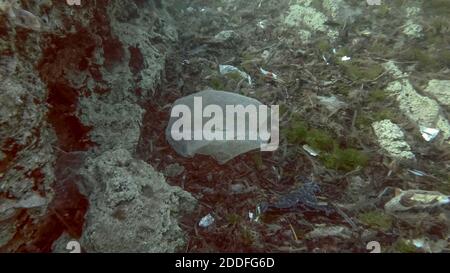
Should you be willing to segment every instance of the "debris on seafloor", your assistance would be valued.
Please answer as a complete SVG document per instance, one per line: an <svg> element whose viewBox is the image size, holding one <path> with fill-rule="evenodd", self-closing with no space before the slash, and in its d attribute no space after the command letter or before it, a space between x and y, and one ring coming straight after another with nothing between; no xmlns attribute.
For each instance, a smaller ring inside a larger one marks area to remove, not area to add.
<svg viewBox="0 0 450 273"><path fill-rule="evenodd" d="M332 237L347 240L351 238L352 236L352 231L348 228L344 226L318 226L313 230L305 235L306 240L307 239L320 239Z"/></svg>
<svg viewBox="0 0 450 273"><path fill-rule="evenodd" d="M428 238L424 237L425 238L419 238L408 240L406 240L406 243L410 244L417 248L419 250L423 252L430 253L439 253L446 249L449 243L445 240L441 240L433 241Z"/></svg>
<svg viewBox="0 0 450 273"><path fill-rule="evenodd" d="M259 28L263 29L263 30L267 28L269 21L267 20L261 20L263 21L259 21L257 25Z"/></svg>
<svg viewBox="0 0 450 273"><path fill-rule="evenodd" d="M240 37L239 36L235 31L231 30L224 30L215 35L213 39L213 42L218 43L223 43L231 41L236 40Z"/></svg>
<svg viewBox="0 0 450 273"><path fill-rule="evenodd" d="M439 129L424 127L425 126L420 126L420 131L423 138L428 142L429 142L435 139L436 138L440 131Z"/></svg>
<svg viewBox="0 0 450 273"><path fill-rule="evenodd" d="M427 176L427 174L419 170L413 169L408 169L408 173L409 172L414 175L417 176L421 177L426 176Z"/></svg>
<svg viewBox="0 0 450 273"><path fill-rule="evenodd" d="M213 216L209 213L209 214L205 216L200 220L198 225L201 227L206 228L214 223L215 220Z"/></svg>
<svg viewBox="0 0 450 273"><path fill-rule="evenodd" d="M400 190L399 194L386 203L384 207L387 213L395 214L399 213L408 212L421 212L431 210L429 209L441 208L449 204L450 204L450 196L441 193L436 191L414 190L410 190L402 191Z"/></svg>
<svg viewBox="0 0 450 273"><path fill-rule="evenodd" d="M310 155L315 157L319 155L319 152L315 150L315 149L310 146L306 144L301 147Z"/></svg>
<svg viewBox="0 0 450 273"><path fill-rule="evenodd" d="M262 68L260 68L260 72L268 79L276 81L279 80L278 76L275 74L269 71L267 71Z"/></svg>
<svg viewBox="0 0 450 273"><path fill-rule="evenodd" d="M341 61L345 62L346 61L350 61L351 59L351 57L346 56L342 56L344 57L341 57Z"/></svg>
<svg viewBox="0 0 450 273"><path fill-rule="evenodd" d="M389 155L395 158L402 159L414 159L415 157L411 150L409 144L404 140L405 136L403 132L399 126L386 119L378 122L374 122L372 125L379 144Z"/></svg>
<svg viewBox="0 0 450 273"><path fill-rule="evenodd" d="M225 75L233 73L236 73L244 79L246 79L249 85L252 85L252 81L251 76L237 68L231 65L219 65L219 71L221 75Z"/></svg>
<svg viewBox="0 0 450 273"><path fill-rule="evenodd" d="M260 205L259 206L262 213L269 211L285 210L298 209L305 211L310 211L317 210L322 211L328 214L335 210L326 203L318 202L316 195L316 193L320 192L320 188L318 184L312 181L306 181L302 186L295 190L283 195L274 202L270 203L265 202Z"/></svg>
<svg viewBox="0 0 450 273"><path fill-rule="evenodd" d="M346 103L340 100L335 96L334 95L332 96L327 97L325 96L317 96L317 100L318 99L320 104L324 106L327 110L333 113L337 111L342 108L346 107L347 105Z"/></svg>
<svg viewBox="0 0 450 273"><path fill-rule="evenodd" d="M166 129L166 138L168 142L177 153L186 157L192 157L197 154L207 155L211 156L219 162L219 164L223 164L235 157L246 152L260 148L267 143L269 139L264 137L258 133L258 127L245 126L245 132L230 132L234 135L232 140L227 140L227 129L222 119L215 123L214 130L210 129L212 138L204 139L202 137L206 131L201 135L200 139L196 140L195 131L195 127L190 127L191 119L186 121L182 119L178 119L177 116L172 116ZM262 103L255 99L238 94L230 92L214 90L204 90L179 99L175 101L172 107L172 111L181 105L184 109L188 109L191 113L195 113L197 107L194 103L194 99L202 99L202 107L206 107L210 105L218 106L223 113L226 113L226 105L241 105L245 107L252 105L257 109ZM212 124L209 120L202 119L199 124L201 125L200 130L201 130ZM260 117L260 124L264 123L269 124L270 117L266 117L265 120ZM183 122L189 123L190 130L184 130ZM235 133L239 133L238 140L234 139ZM245 134L242 140L239 138ZM251 138L256 135L256 139Z"/></svg>

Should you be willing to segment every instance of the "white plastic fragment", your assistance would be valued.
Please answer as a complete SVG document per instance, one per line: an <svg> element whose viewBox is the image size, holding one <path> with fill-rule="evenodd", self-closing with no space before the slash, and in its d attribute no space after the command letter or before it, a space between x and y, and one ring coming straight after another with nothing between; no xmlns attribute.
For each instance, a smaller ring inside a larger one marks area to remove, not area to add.
<svg viewBox="0 0 450 273"><path fill-rule="evenodd" d="M240 70L236 67L229 65L219 65L219 70L220 74L225 75L231 73L238 73L242 78L247 79L248 84L251 85L252 83L251 76L246 73Z"/></svg>
<svg viewBox="0 0 450 273"><path fill-rule="evenodd" d="M408 172L409 172L417 176L418 176L422 177L427 175L427 174L419 170L411 169L409 169Z"/></svg>
<svg viewBox="0 0 450 273"><path fill-rule="evenodd" d="M260 72L265 76L274 80L277 80L278 78L278 76L277 75L273 73L263 69L264 68L260 68Z"/></svg>
<svg viewBox="0 0 450 273"><path fill-rule="evenodd" d="M199 225L201 227L205 228L209 226L214 223L215 219L214 218L211 214L209 214L205 216L200 220Z"/></svg>
<svg viewBox="0 0 450 273"><path fill-rule="evenodd" d="M436 138L440 131L439 129L424 127L425 126L420 126L420 131L423 138L428 142L429 142Z"/></svg>
<svg viewBox="0 0 450 273"><path fill-rule="evenodd" d="M341 61L347 61L351 60L351 57L347 56L343 56L342 58L341 56Z"/></svg>
<svg viewBox="0 0 450 273"><path fill-rule="evenodd" d="M259 22L258 22L257 26L262 29L266 29L267 27L268 22L267 20L263 20Z"/></svg>
<svg viewBox="0 0 450 273"><path fill-rule="evenodd" d="M306 145L306 144L302 146L305 151L309 153L307 154L311 154L310 155L315 157L319 155L319 152L314 149L308 145Z"/></svg>
<svg viewBox="0 0 450 273"><path fill-rule="evenodd" d="M334 96L325 97L327 96L317 96L317 98L319 101L319 103L323 105L327 110L331 112L335 112L341 109L341 108L345 108L347 105L346 103L340 100L336 96L332 95Z"/></svg>
<svg viewBox="0 0 450 273"><path fill-rule="evenodd" d="M427 253L439 253L446 249L448 244L447 240L442 240L433 241L425 237L423 238L418 238L410 240L406 240L413 245L417 248Z"/></svg>

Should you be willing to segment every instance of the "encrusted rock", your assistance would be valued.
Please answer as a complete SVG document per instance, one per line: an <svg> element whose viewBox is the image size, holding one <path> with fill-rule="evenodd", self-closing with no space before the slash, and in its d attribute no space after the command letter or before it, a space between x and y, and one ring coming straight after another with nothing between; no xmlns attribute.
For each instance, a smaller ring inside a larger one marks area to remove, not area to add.
<svg viewBox="0 0 450 273"><path fill-rule="evenodd" d="M428 85L424 91L428 94L430 95L438 101L441 105L450 106L450 80L429 80Z"/></svg>
<svg viewBox="0 0 450 273"><path fill-rule="evenodd" d="M415 157L411 150L410 146L404 139L405 137L403 132L398 125L394 124L389 120L383 120L378 122L374 122L372 125L379 144L389 155L395 158L406 159L414 159Z"/></svg>
<svg viewBox="0 0 450 273"><path fill-rule="evenodd" d="M190 212L195 206L195 199L188 193L177 187L168 185L165 181L163 175L157 172L148 164L140 160L133 159L128 151L123 149L106 152L96 158L88 159L84 173L88 187L91 187L90 202L90 207L86 217L85 229L80 243L87 252L173 252L185 244L185 236L178 224L178 219L183 213Z"/></svg>
<svg viewBox="0 0 450 273"><path fill-rule="evenodd" d="M431 128L437 128L442 131L442 134L445 140L450 137L450 124L446 117L442 114L438 102L431 98L422 95L418 93L407 79L401 79L393 81L389 84L386 90L396 95L400 109L407 117L418 125ZM391 61L384 64L385 69L393 76L396 78L406 78L409 74L404 73Z"/></svg>

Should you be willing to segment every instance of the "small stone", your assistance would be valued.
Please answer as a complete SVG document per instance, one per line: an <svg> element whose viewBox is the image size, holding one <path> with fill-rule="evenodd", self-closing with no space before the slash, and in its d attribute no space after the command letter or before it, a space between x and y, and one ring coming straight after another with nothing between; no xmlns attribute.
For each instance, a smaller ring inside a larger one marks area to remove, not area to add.
<svg viewBox="0 0 450 273"><path fill-rule="evenodd" d="M235 31L231 30L224 30L226 31L222 31L215 35L213 41L219 43L223 43L237 40L239 37L239 36Z"/></svg>
<svg viewBox="0 0 450 273"><path fill-rule="evenodd" d="M323 227L318 227L316 228L312 231L306 234L306 238L309 239L321 239L329 237L334 237L344 239L349 239L352 237L352 233L350 229L344 226L328 226Z"/></svg>
<svg viewBox="0 0 450 273"><path fill-rule="evenodd" d="M173 164L171 164L166 167L164 171L164 174L168 177L174 177L179 175L183 173L185 169L183 166L177 163Z"/></svg>
<svg viewBox="0 0 450 273"><path fill-rule="evenodd" d="M245 185L239 183L237 184L231 184L230 187L231 192L236 193L234 194L239 194L243 192L245 189Z"/></svg>

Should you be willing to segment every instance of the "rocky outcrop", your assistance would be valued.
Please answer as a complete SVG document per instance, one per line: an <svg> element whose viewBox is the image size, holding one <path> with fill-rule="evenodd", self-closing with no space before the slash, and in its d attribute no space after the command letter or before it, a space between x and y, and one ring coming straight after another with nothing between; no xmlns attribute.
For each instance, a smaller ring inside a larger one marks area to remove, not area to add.
<svg viewBox="0 0 450 273"><path fill-rule="evenodd" d="M139 251L173 251L183 243L183 234L177 224L178 214L170 214L181 206L190 207L173 196L184 196L192 205L193 199L180 189L169 187L161 176L148 165L133 158L140 132L143 110L140 103L150 99L157 90L164 72L165 59L177 37L177 33L161 1L81 1L81 6L69 5L63 1L45 1L20 4L13 1L1 1L0 19L7 24L0 26L0 70L1 74L0 95L2 106L0 113L1 134L0 175L0 251L51 251L53 242L61 236L76 239L89 237L94 243L98 237L91 232L110 222L109 212L118 210L112 205L102 209L103 201L115 197L90 184L133 183L147 179L138 186L143 188L147 183L160 191L152 197L135 196L131 214L140 221L145 217L157 224L156 218L161 217L161 223L148 229L148 241L144 238L142 244L158 245L157 248L135 248ZM143 168L139 172L128 166L112 181L112 177L94 175L91 166L96 166L95 173L106 174L111 167L102 163L109 161L116 162L118 155L125 155L125 161ZM108 241L108 234L114 237L122 228L125 235L131 223L115 225L114 233L103 234L102 240ZM120 250L98 244L81 247L88 251ZM116 238L115 244L125 249L135 243L125 238ZM162 201L157 210L146 208ZM28 201L41 200L30 205ZM89 220L100 219L98 223Z"/></svg>

